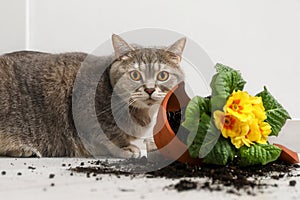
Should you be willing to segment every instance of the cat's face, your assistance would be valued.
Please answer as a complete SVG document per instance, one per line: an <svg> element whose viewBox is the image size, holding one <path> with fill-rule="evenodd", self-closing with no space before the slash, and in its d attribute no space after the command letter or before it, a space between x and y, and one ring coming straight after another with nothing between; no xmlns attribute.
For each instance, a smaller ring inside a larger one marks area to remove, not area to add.
<svg viewBox="0 0 300 200"><path fill-rule="evenodd" d="M168 91L181 81L182 81L184 76L179 64L181 59L182 52L185 44L185 38L179 40L168 48L163 49L155 48L149 48L133 47L129 45L122 39L118 36L113 35L113 42L117 58L110 68L110 75L111 83L114 89L114 93L116 94L129 103L131 106L139 108L146 108L151 106L154 104L160 104Z"/></svg>

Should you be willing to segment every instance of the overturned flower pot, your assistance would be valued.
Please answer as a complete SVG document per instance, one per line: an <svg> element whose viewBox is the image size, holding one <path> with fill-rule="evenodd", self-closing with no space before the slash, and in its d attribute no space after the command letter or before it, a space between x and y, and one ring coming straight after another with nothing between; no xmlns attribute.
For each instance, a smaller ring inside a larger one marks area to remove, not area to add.
<svg viewBox="0 0 300 200"><path fill-rule="evenodd" d="M181 126L177 127L172 126L172 122L169 121L170 115L171 114L174 116L177 112L181 112L186 106L190 100L190 99L186 93L184 87L186 85L182 82L177 85L172 89L170 90L162 102L158 112L157 120L156 124L154 128L154 140L156 145L160 151L166 158L194 165L195 164L200 164L202 159L192 158L189 154L187 145L180 139L187 136L188 132Z"/></svg>

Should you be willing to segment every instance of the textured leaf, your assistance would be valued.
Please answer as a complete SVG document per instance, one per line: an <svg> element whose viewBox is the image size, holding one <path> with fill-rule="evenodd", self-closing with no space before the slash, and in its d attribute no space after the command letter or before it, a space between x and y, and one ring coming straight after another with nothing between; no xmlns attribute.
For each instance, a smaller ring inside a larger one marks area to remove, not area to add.
<svg viewBox="0 0 300 200"><path fill-rule="evenodd" d="M200 120L200 117L202 113L209 113L209 100L208 98L204 98L197 96L195 96L195 97L191 99L186 108L185 113L185 120L182 124L183 126L191 132L197 132Z"/></svg>
<svg viewBox="0 0 300 200"><path fill-rule="evenodd" d="M213 77L210 85L212 90L212 111L217 110L215 109L220 109L220 105L224 105L229 95L235 90L243 90L244 86L246 82L243 79L239 71L233 69L227 66L218 63L215 67L216 67L217 73Z"/></svg>
<svg viewBox="0 0 300 200"><path fill-rule="evenodd" d="M272 133L269 135L273 135L278 136L279 133L284 124L285 124L286 120L291 118L289 114L283 107L269 92L264 86L264 91L263 91L255 96L257 96L263 97L262 98L263 104L266 112L267 118L265 121L269 123L272 128Z"/></svg>
<svg viewBox="0 0 300 200"><path fill-rule="evenodd" d="M221 133L215 126L213 121L210 121L209 126L205 134L201 134L205 137L203 137L203 141L199 151L199 158L204 158L209 154L216 144L218 140L220 137Z"/></svg>
<svg viewBox="0 0 300 200"><path fill-rule="evenodd" d="M219 63L217 63L215 67L217 72L217 73L224 72L230 72L237 71L232 68L223 64Z"/></svg>
<svg viewBox="0 0 300 200"><path fill-rule="evenodd" d="M221 76L216 80L215 84L219 85L223 85L224 89L220 88L221 87L216 87L218 94L222 94L223 91L227 92L227 94L231 94L234 90L243 90L244 86L247 83L243 79L240 72L222 64L218 63L217 63L215 67L217 71L217 73L216 75L220 74Z"/></svg>
<svg viewBox="0 0 300 200"><path fill-rule="evenodd" d="M212 111L219 110L223 110L224 105L226 104L227 96L226 97L221 95L214 95L216 96L212 96L210 102L210 108Z"/></svg>
<svg viewBox="0 0 300 200"><path fill-rule="evenodd" d="M204 113L201 115L201 119L198 124L197 130L189 133L187 140L187 143L191 157L196 158L200 157L199 156L199 152L204 139L206 133L209 127L210 123L210 116Z"/></svg>
<svg viewBox="0 0 300 200"><path fill-rule="evenodd" d="M214 147L209 153L203 160L203 162L209 164L222 165L226 165L228 162L233 160L235 155L236 155L236 151L232 144L226 139L222 137L220 137Z"/></svg>
<svg viewBox="0 0 300 200"><path fill-rule="evenodd" d="M189 148L189 152L191 156L195 158L198 157L202 158L206 156L213 149L219 138L220 134L220 133L211 122L211 120L210 116L205 113L203 113L200 120L198 128L199 129L195 132L190 132L187 139L187 144Z"/></svg>
<svg viewBox="0 0 300 200"><path fill-rule="evenodd" d="M254 144L249 147L245 146L244 146L239 149L240 157L241 159L239 163L242 166L246 166L257 165L261 164L264 165L270 162L277 160L280 155L281 151L281 149L280 148L273 145L267 144Z"/></svg>

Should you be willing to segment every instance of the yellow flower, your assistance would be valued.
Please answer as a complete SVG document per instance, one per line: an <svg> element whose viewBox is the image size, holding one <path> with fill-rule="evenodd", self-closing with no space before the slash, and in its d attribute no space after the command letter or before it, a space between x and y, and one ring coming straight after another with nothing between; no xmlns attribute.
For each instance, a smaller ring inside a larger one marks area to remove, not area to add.
<svg viewBox="0 0 300 200"><path fill-rule="evenodd" d="M259 141L261 138L261 134L260 129L258 124L258 120L257 119L253 119L253 120L249 122L249 127L250 127L248 132L246 136L248 140L249 139L251 141Z"/></svg>
<svg viewBox="0 0 300 200"><path fill-rule="evenodd" d="M239 129L240 131L236 133L232 138L231 136L231 141L233 145L237 148L239 148L245 145L249 147L249 146L254 143L248 138L248 134L250 130L251 127L246 123L241 123L243 122L239 123Z"/></svg>
<svg viewBox="0 0 300 200"><path fill-rule="evenodd" d="M225 115L225 113L219 110L216 110L214 113L214 118L216 127L220 130L221 130L222 136L226 138L234 136L237 131L237 125L236 123L237 119L232 116L228 115Z"/></svg>
<svg viewBox="0 0 300 200"><path fill-rule="evenodd" d="M240 136L232 138L231 137L231 141L234 146L238 149L243 146L245 145L249 147L250 147L251 143L252 144L254 143L252 142L244 136Z"/></svg>
<svg viewBox="0 0 300 200"><path fill-rule="evenodd" d="M261 97L254 97L250 96L247 92L238 91L236 92L234 91L227 100L226 104L223 109L225 111L217 110L213 113L216 127L220 130L224 138L230 138L233 145L237 148L239 148L245 145L249 147L254 143L266 144L268 137L271 132L271 127L268 123L263 121L267 118Z"/></svg>
<svg viewBox="0 0 300 200"><path fill-rule="evenodd" d="M265 109L262 102L262 98L260 97L252 97L251 100L252 105L253 109L253 113L257 119L261 120L259 121L264 121L267 117L265 111Z"/></svg>
<svg viewBox="0 0 300 200"><path fill-rule="evenodd" d="M270 124L267 123L267 122L263 122L259 124L259 128L261 133L261 139L256 142L262 144L268 143L267 142L268 136L270 135L272 131L271 128Z"/></svg>
<svg viewBox="0 0 300 200"><path fill-rule="evenodd" d="M232 115L240 120L240 121L245 122L249 120L253 117L252 109L252 103L250 95L246 92L240 91L235 92L235 90L229 97L224 107L224 111L229 114Z"/></svg>
<svg viewBox="0 0 300 200"><path fill-rule="evenodd" d="M242 122L233 116L225 113L219 110L216 110L214 113L214 118L216 127L220 130L224 138L228 138L229 137L232 139L232 143L238 148L239 148L241 144L238 142L241 142L237 140L233 140L233 139L237 137L241 137L241 139L247 134L249 130L249 126L245 123ZM249 143L251 141L245 141L245 143ZM235 144L235 143L239 143L240 144Z"/></svg>

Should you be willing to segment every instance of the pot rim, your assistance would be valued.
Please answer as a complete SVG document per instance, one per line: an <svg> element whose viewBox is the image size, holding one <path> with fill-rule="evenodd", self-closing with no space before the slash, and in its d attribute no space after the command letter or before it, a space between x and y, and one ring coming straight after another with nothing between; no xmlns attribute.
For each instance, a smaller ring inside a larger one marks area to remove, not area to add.
<svg viewBox="0 0 300 200"><path fill-rule="evenodd" d="M166 112L162 112L163 118L166 119L166 124L165 124L170 133L174 136L177 137L175 133L171 127L167 116L167 112L171 111L168 108L168 104L171 96L174 95L174 91L178 89L180 84L184 84L185 83L181 82L178 84L169 91L165 97L161 105L165 110L164 111ZM181 109L175 110L174 108L174 111L177 111ZM185 145L184 142L183 144ZM171 110L172 112L172 109Z"/></svg>

